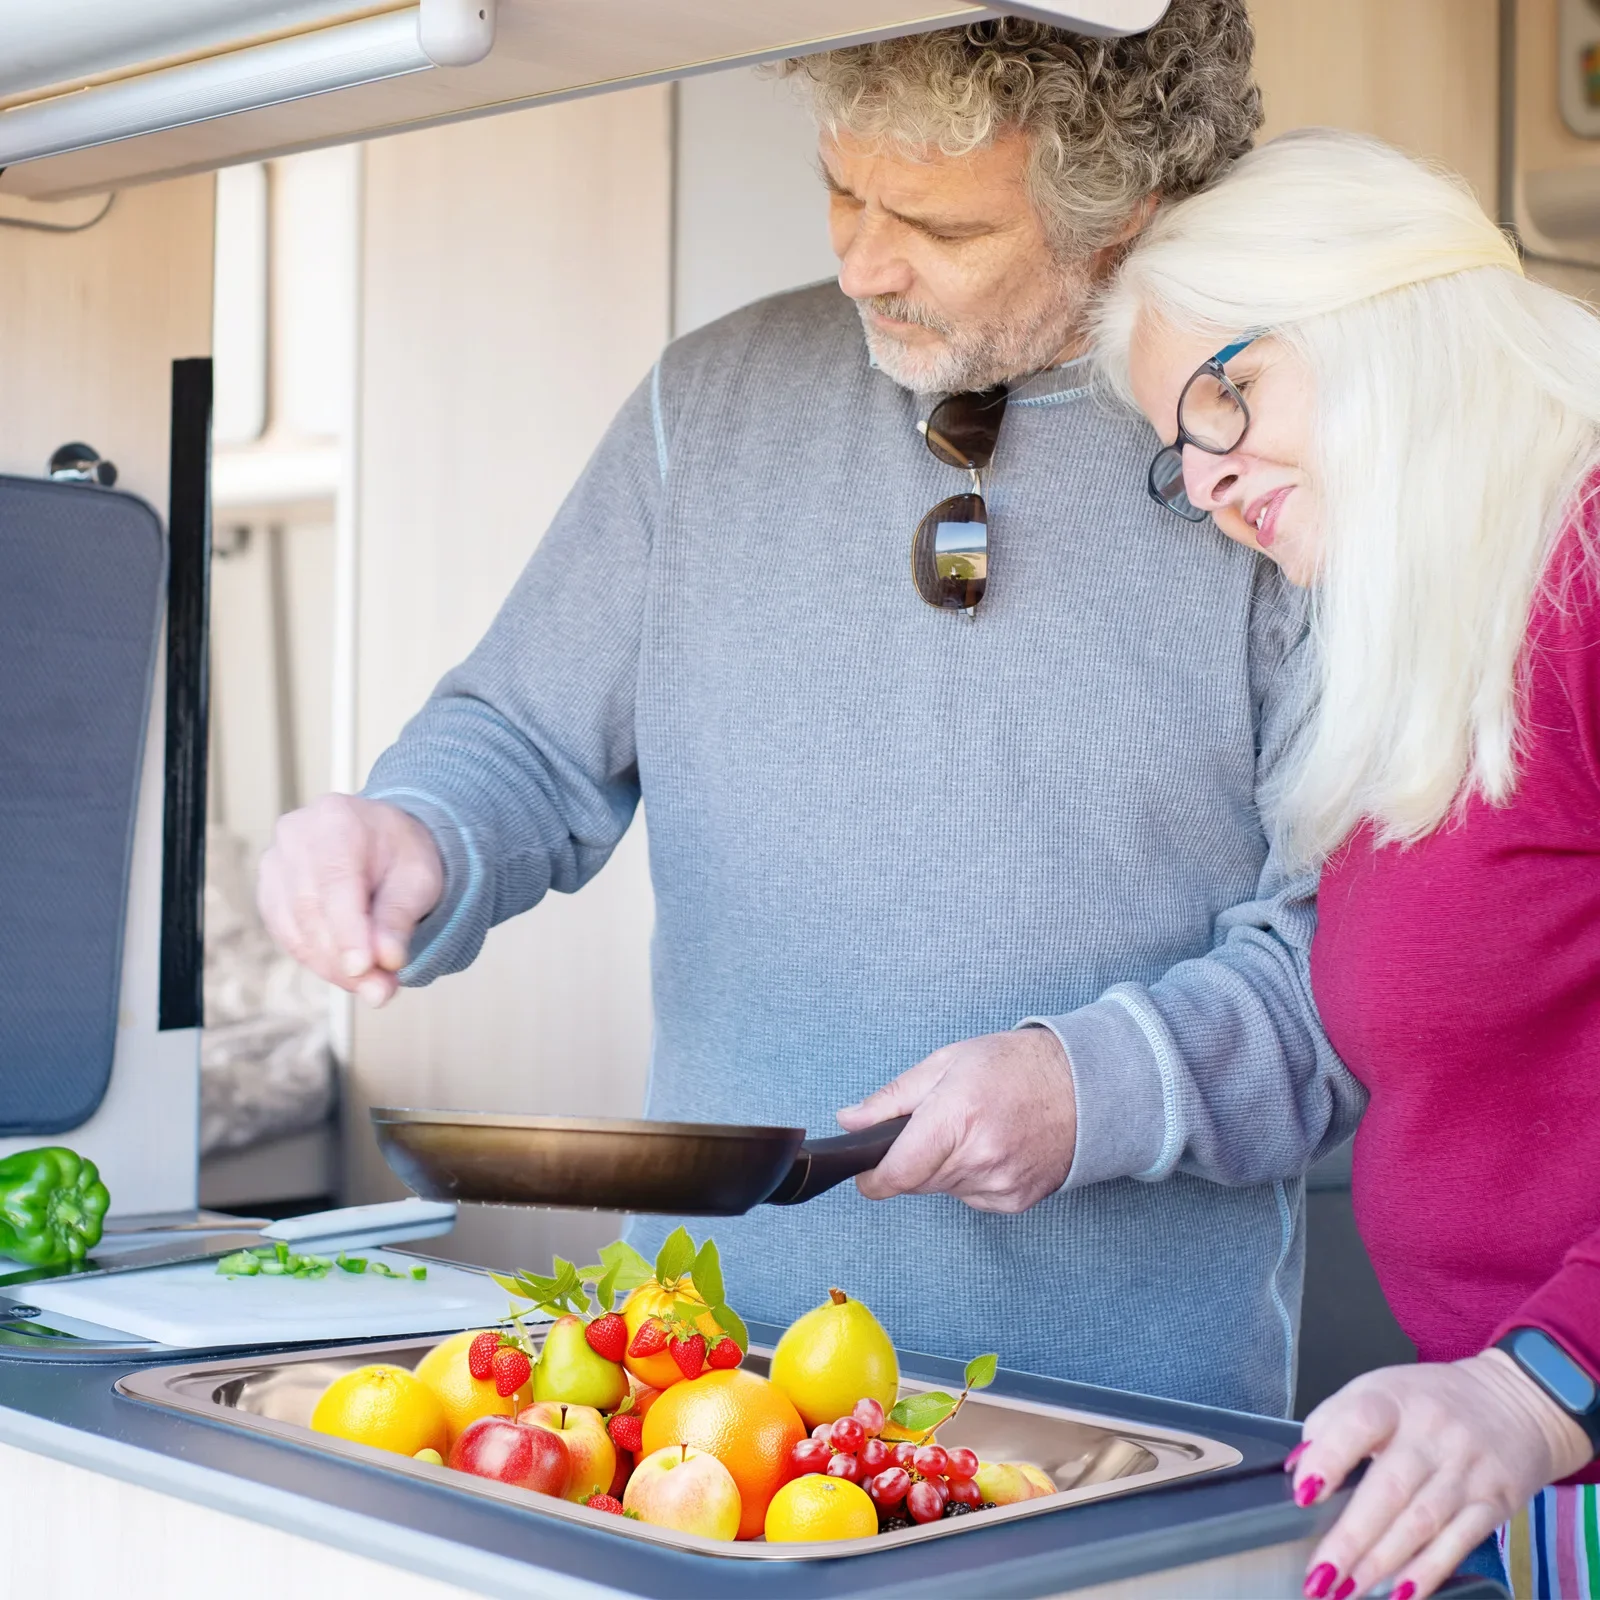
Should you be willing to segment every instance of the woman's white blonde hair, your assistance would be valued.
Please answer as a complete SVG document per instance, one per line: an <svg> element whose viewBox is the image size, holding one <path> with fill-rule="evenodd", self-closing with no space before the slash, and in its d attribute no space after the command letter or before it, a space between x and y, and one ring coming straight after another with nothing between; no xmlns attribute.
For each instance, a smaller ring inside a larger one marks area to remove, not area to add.
<svg viewBox="0 0 1600 1600"><path fill-rule="evenodd" d="M1320 653L1320 695L1291 759L1267 799L1280 848L1300 865L1324 859L1365 819L1383 843L1415 841L1441 826L1475 794L1498 805L1511 799L1517 780L1520 699L1529 611L1579 487L1600 456L1600 322L1586 305L1525 278L1515 249L1461 181L1369 138L1317 128L1282 136L1241 159L1213 188L1161 210L1099 305L1094 344L1101 372L1129 402L1128 359L1136 329L1167 327L1212 338L1219 348L1239 335L1267 330L1305 362L1316 390L1310 475L1324 541L1311 615Z"/></svg>

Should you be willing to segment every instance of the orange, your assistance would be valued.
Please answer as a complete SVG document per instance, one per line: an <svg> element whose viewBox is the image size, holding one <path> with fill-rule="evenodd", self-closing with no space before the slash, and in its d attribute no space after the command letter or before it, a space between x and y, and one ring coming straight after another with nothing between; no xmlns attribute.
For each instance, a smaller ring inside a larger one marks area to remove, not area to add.
<svg viewBox="0 0 1600 1600"><path fill-rule="evenodd" d="M692 1381L680 1381L663 1391L644 1419L642 1456L670 1445L688 1445L716 1456L730 1472L740 1493L742 1508L739 1539L751 1539L763 1534L768 1504L790 1475L789 1453L807 1432L789 1399L766 1379L738 1368L706 1372Z"/></svg>
<svg viewBox="0 0 1600 1600"><path fill-rule="evenodd" d="M631 1292L621 1308L630 1346L639 1329L649 1317L657 1315L670 1316L677 1301L703 1305L703 1300L686 1277L664 1286L652 1279ZM662 1390L681 1381L683 1375L668 1348L649 1356L624 1356L624 1363L630 1373L645 1385ZM708 1310L696 1320L696 1329L705 1335L709 1344L721 1335L721 1330Z"/></svg>
<svg viewBox="0 0 1600 1600"><path fill-rule="evenodd" d="M778 1490L767 1509L764 1534L769 1542L815 1542L876 1536L879 1527L876 1506L861 1487L842 1479L812 1473L793 1480Z"/></svg>
<svg viewBox="0 0 1600 1600"><path fill-rule="evenodd" d="M313 1430L412 1457L425 1448L443 1452L448 1439L445 1411L435 1393L404 1368L387 1365L367 1365L341 1376L327 1387L316 1403L309 1423Z"/></svg>
<svg viewBox="0 0 1600 1600"><path fill-rule="evenodd" d="M469 1425L483 1416L494 1415L514 1416L521 1409L533 1403L531 1381L510 1397L500 1397L492 1379L475 1379L467 1366L467 1353L472 1342L482 1330L467 1330L441 1342L428 1352L415 1369L415 1376L435 1394L442 1405L448 1426L448 1440L444 1452Z"/></svg>

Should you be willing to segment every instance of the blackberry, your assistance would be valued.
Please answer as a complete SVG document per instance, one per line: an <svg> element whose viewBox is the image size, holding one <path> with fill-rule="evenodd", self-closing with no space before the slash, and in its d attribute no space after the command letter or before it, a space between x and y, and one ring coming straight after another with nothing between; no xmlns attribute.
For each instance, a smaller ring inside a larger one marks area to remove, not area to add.
<svg viewBox="0 0 1600 1600"><path fill-rule="evenodd" d="M959 1516L970 1514L977 1508L961 1502L950 1501L945 1504L943 1512L943 1518L948 1519Z"/></svg>
<svg viewBox="0 0 1600 1600"><path fill-rule="evenodd" d="M992 1509L996 1509L997 1503L985 1500L975 1509L985 1511Z"/></svg>
<svg viewBox="0 0 1600 1600"><path fill-rule="evenodd" d="M902 1516L892 1516L880 1520L879 1529L880 1534L892 1533L911 1528L915 1525L910 1518Z"/></svg>

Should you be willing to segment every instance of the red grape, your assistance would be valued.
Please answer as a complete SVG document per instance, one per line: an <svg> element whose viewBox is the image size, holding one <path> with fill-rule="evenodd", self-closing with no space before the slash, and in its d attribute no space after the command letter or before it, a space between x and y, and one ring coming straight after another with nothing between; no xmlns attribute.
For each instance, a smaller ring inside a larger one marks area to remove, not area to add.
<svg viewBox="0 0 1600 1600"><path fill-rule="evenodd" d="M954 1502L968 1505L976 1509L983 1502L983 1494L973 1479L968 1478L951 1481L948 1486L948 1499Z"/></svg>
<svg viewBox="0 0 1600 1600"><path fill-rule="evenodd" d="M885 1424L885 1414L882 1403L871 1397L858 1400L851 1414L862 1426L868 1437L876 1437L881 1433Z"/></svg>
<svg viewBox="0 0 1600 1600"><path fill-rule="evenodd" d="M927 1444L914 1451L912 1466L925 1478L931 1478L943 1476L947 1470L949 1457L944 1448L936 1444Z"/></svg>
<svg viewBox="0 0 1600 1600"><path fill-rule="evenodd" d="M791 1469L798 1475L810 1473L822 1473L826 1471L833 1453L827 1444L814 1438L807 1438L797 1443L790 1452Z"/></svg>
<svg viewBox="0 0 1600 1600"><path fill-rule="evenodd" d="M811 1438L825 1442L831 1442L832 1422L824 1422L816 1425L811 1432Z"/></svg>
<svg viewBox="0 0 1600 1600"><path fill-rule="evenodd" d="M913 1462L916 1446L908 1442L902 1442L894 1445L890 1454L895 1465L909 1470Z"/></svg>
<svg viewBox="0 0 1600 1600"><path fill-rule="evenodd" d="M869 1437L863 1444L858 1453L864 1469L870 1473L876 1473L891 1465L891 1450L881 1439Z"/></svg>
<svg viewBox="0 0 1600 1600"><path fill-rule="evenodd" d="M907 1509L913 1521L924 1524L939 1520L942 1516L945 1500L934 1485L924 1482L913 1484L905 1497Z"/></svg>
<svg viewBox="0 0 1600 1600"><path fill-rule="evenodd" d="M841 1451L833 1454L826 1469L827 1475L842 1478L849 1482L859 1484L865 1475L858 1458L853 1454Z"/></svg>
<svg viewBox="0 0 1600 1600"><path fill-rule="evenodd" d="M838 1418L833 1424L831 1431L831 1442L835 1449L851 1453L858 1452L865 1441L865 1432L861 1423L852 1416Z"/></svg>
<svg viewBox="0 0 1600 1600"><path fill-rule="evenodd" d="M976 1452L966 1447L958 1447L948 1451L946 1474L953 1480L962 1480L974 1478L981 1464Z"/></svg>
<svg viewBox="0 0 1600 1600"><path fill-rule="evenodd" d="M902 1468L890 1467L879 1473L866 1485L869 1494L878 1505L889 1508L901 1503L912 1486L912 1481L908 1473Z"/></svg>

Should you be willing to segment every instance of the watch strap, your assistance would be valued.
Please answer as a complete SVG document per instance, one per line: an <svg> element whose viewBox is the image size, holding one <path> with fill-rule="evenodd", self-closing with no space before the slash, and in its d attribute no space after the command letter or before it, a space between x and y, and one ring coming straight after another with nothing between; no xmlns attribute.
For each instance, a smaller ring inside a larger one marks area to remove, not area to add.
<svg viewBox="0 0 1600 1600"><path fill-rule="evenodd" d="M1600 1455L1600 1383L1556 1340L1540 1328L1516 1327L1494 1343L1584 1431L1590 1442L1592 1457Z"/></svg>

